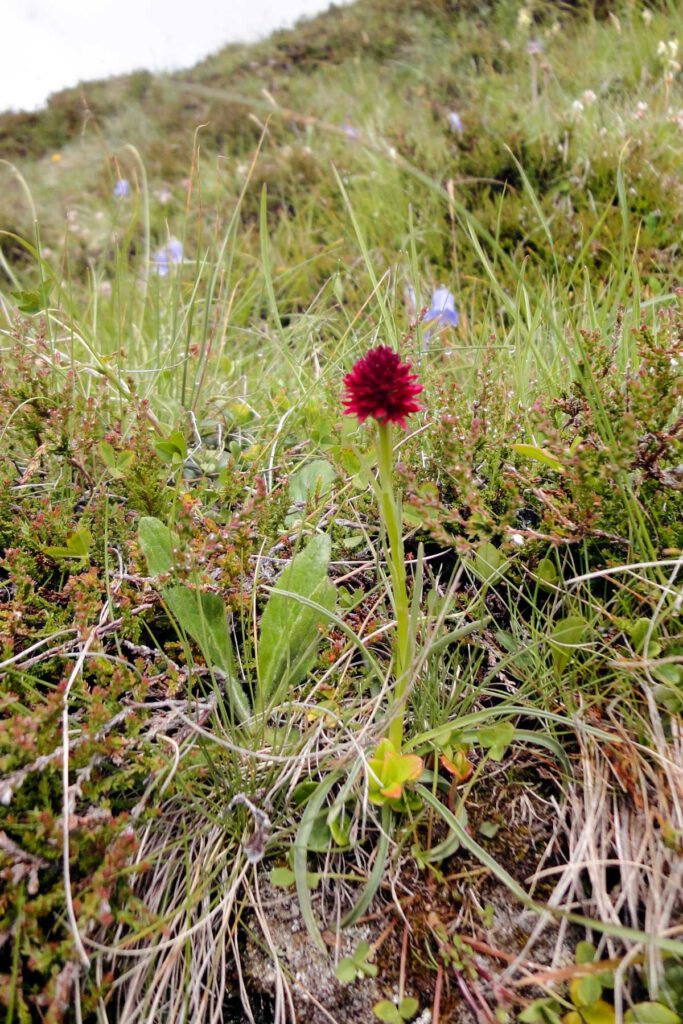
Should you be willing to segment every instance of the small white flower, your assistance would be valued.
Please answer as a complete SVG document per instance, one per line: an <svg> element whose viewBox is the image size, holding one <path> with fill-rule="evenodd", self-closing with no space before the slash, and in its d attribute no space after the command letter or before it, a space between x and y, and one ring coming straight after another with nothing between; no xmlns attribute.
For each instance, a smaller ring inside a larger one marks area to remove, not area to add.
<svg viewBox="0 0 683 1024"><path fill-rule="evenodd" d="M669 40L660 40L657 47L657 55L664 63L675 62L678 56L679 42L677 37Z"/></svg>
<svg viewBox="0 0 683 1024"><path fill-rule="evenodd" d="M648 26L652 23L653 17L652 11L648 8L644 8L641 12L641 17L646 26Z"/></svg>
<svg viewBox="0 0 683 1024"><path fill-rule="evenodd" d="M580 119L584 111L584 105L581 100L577 99L573 101L571 108L573 115L576 120Z"/></svg>
<svg viewBox="0 0 683 1024"><path fill-rule="evenodd" d="M518 546L523 546L525 542L525 538L519 533L511 534L511 541Z"/></svg>
<svg viewBox="0 0 683 1024"><path fill-rule="evenodd" d="M586 106L590 106L594 104L597 99L597 95L592 89L588 89L584 91L582 98Z"/></svg>
<svg viewBox="0 0 683 1024"><path fill-rule="evenodd" d="M517 24L519 28L524 29L529 28L532 22L531 14L528 8L524 6L519 10L517 18Z"/></svg>

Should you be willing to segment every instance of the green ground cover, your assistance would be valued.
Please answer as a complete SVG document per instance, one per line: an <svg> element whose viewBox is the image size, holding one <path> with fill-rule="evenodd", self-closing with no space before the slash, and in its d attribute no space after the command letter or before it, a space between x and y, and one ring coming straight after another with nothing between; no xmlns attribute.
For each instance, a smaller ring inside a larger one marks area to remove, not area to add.
<svg viewBox="0 0 683 1024"><path fill-rule="evenodd" d="M681 235L683 96L677 46L683 15L677 6L454 5L446 0L362 0L255 46L227 48L183 75L136 74L55 95L42 113L0 115L0 476L0 1008L8 1022L457 1021L674 1024L683 1017L683 810L681 573L683 530ZM392 345L420 378L422 410L393 432L393 486L399 495L409 618L405 621L378 505L374 427L342 414L343 375L377 344ZM400 761L375 756L398 707L396 674L409 649ZM460 325L437 328L425 318L437 286L454 293Z"/></svg>

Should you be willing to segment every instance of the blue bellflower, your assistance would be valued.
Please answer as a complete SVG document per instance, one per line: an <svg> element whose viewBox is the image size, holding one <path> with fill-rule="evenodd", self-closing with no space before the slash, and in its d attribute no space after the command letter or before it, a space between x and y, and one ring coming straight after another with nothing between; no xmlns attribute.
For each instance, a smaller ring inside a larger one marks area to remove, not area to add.
<svg viewBox="0 0 683 1024"><path fill-rule="evenodd" d="M436 288L432 296L431 304L424 318L424 323L433 322L438 329L448 326L457 327L459 323L459 316L455 304L455 299L452 293L446 287Z"/></svg>
<svg viewBox="0 0 683 1024"><path fill-rule="evenodd" d="M455 111L452 110L448 112L447 118L450 129L454 132L461 135L464 131L464 126L460 115Z"/></svg>
<svg viewBox="0 0 683 1024"><path fill-rule="evenodd" d="M171 238L167 244L157 249L153 257L156 273L162 277L168 276L171 266L181 264L183 260L183 247L181 242L175 238Z"/></svg>
<svg viewBox="0 0 683 1024"><path fill-rule="evenodd" d="M341 128L350 140L359 140L359 133L353 125L349 117L347 116Z"/></svg>
<svg viewBox="0 0 683 1024"><path fill-rule="evenodd" d="M130 185L128 180L124 178L119 178L113 190L114 197L121 199L128 198L130 195Z"/></svg>

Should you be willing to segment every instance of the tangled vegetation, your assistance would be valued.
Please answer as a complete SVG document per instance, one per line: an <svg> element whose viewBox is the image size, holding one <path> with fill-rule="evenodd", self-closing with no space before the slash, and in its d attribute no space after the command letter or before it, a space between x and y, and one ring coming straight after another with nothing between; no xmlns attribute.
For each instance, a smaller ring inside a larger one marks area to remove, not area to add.
<svg viewBox="0 0 683 1024"><path fill-rule="evenodd" d="M228 47L184 75L131 75L57 94L41 113L1 115L0 362L0 1007L8 1024L92 1022L365 1021L675 1024L683 1018L683 647L680 576L683 554L683 306L680 292L683 98L677 43L683 19L677 7L454 4L447 0L359 0L252 47ZM377 345L395 348L420 382L401 407L409 419L376 449L374 424L343 415L344 376Z"/></svg>

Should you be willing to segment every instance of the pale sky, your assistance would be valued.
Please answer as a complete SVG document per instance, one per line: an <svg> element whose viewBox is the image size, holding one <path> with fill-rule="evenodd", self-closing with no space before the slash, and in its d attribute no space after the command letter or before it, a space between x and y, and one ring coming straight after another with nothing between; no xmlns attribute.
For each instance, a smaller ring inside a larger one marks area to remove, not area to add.
<svg viewBox="0 0 683 1024"><path fill-rule="evenodd" d="M106 77L136 69L167 70L187 67L230 42L255 40L278 28L292 25L298 18L327 9L331 0L0 0L0 109L34 109L43 104L50 93L84 80Z"/></svg>

